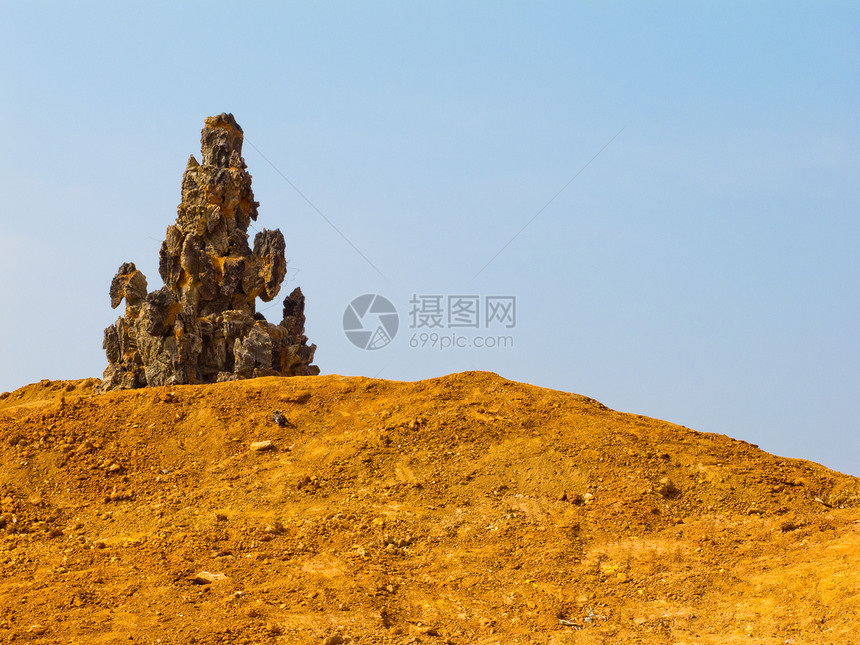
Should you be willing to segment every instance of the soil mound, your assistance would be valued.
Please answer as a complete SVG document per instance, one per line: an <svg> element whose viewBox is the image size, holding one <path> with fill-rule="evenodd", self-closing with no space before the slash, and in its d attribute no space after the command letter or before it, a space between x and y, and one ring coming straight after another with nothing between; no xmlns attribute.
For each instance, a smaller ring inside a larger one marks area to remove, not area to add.
<svg viewBox="0 0 860 645"><path fill-rule="evenodd" d="M472 372L412 383L339 376L276 378L96 393L97 380L38 383L0 397L0 643L735 643L855 643L860 615L860 481L806 461L779 458L741 441L607 408L590 398L504 380L493 373Z"/></svg>

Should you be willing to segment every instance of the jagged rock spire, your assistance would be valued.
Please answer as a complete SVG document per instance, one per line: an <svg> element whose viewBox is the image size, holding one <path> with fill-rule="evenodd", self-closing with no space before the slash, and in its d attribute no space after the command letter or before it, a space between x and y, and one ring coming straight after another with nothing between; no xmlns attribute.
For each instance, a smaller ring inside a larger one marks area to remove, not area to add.
<svg viewBox="0 0 860 645"><path fill-rule="evenodd" d="M253 249L249 246L247 228L259 215L251 186L251 177L241 156L243 132L231 113L206 118L201 137L202 164L191 155L182 178L182 196L176 223L168 227L159 255L159 272L166 286L148 294L146 277L131 263L122 264L110 287L111 306L115 308L125 299L126 314L105 330L104 346L109 363L104 375L104 389L115 389L183 383L203 383L265 375L318 375L319 368L311 364L316 346L308 345L304 330L304 296L298 287L284 301L284 319L278 326L267 322L255 309L256 297L268 302L276 297L286 273L285 242L280 230L264 230L256 234Z"/></svg>

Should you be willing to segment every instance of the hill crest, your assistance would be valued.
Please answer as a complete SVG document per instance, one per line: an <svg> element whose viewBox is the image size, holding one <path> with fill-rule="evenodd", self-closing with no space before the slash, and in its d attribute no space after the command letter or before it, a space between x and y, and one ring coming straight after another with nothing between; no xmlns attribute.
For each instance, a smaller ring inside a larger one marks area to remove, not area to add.
<svg viewBox="0 0 860 645"><path fill-rule="evenodd" d="M847 635L860 610L850 590L860 583L856 554L860 541L860 481L806 461L775 457L746 442L608 408L586 397L510 381L488 372L466 372L413 383L334 375L256 379L208 385L163 387L95 394L97 380L37 383L0 397L0 499L2 506L0 569L0 641L41 633L60 642L107 642L123 633L148 643L169 628L168 642L331 642L351 638L359 642L601 642L605 639L654 643L688 639L725 643L753 632L762 644L829 630ZM71 601L68 617L56 618L56 607Z"/></svg>

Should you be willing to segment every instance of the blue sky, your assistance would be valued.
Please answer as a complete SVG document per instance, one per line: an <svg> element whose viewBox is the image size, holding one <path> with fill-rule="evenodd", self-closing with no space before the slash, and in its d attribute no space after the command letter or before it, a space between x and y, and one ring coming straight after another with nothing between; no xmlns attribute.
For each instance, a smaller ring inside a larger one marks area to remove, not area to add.
<svg viewBox="0 0 860 645"><path fill-rule="evenodd" d="M0 33L3 138L0 249L0 391L42 379L97 376L105 366L101 332L119 313L110 309L107 286L121 262L134 261L158 289L157 250L179 202L181 175L189 154L198 154L203 117L231 111L246 132L245 156L261 206L257 228L280 228L286 237L289 272L283 295L299 284L308 298L308 331L323 372L412 380L472 369L492 370L508 378L592 396L609 406L743 439L777 454L808 459L860 476L860 292L860 124L860 11L854 3L631 3L519 2L138 3L3 3ZM458 333L473 342L476 330L409 329L411 295L513 295L518 301L512 348L410 348L417 332ZM341 330L343 311L354 297L367 293L385 294L401 313L399 335L385 348L368 352L352 346ZM320 215L320 211L379 271L374 270ZM278 320L277 304L264 313Z"/></svg>

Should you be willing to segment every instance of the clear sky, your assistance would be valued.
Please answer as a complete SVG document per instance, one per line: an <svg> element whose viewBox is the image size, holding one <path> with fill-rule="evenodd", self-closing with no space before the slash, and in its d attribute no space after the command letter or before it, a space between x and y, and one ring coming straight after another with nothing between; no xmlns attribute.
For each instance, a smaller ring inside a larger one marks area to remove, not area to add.
<svg viewBox="0 0 860 645"><path fill-rule="evenodd" d="M231 111L246 133L244 154L261 207L257 228L280 228L286 237L289 272L283 296L299 284L307 297L307 330L323 372L411 380L474 369L491 370L511 379L588 395L609 406L747 440L779 455L805 458L860 476L860 11L858 3L367 2L343 2L1 3L0 74L2 124L0 263L0 391L40 380L99 376L106 365L101 335L120 313L109 308L108 285L121 262L134 261L158 289L157 251L180 200L180 177L207 115ZM412 328L412 295L425 296L476 296L483 310L488 295L517 298L514 327L453 328L446 315L440 328ZM389 345L370 352L353 346L342 331L343 312L353 297L369 293L388 297L400 315L398 334ZM507 348L421 346L421 333L512 344ZM280 320L278 304L264 312Z"/></svg>

